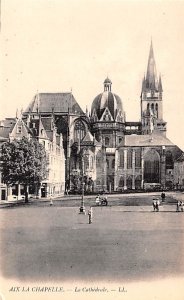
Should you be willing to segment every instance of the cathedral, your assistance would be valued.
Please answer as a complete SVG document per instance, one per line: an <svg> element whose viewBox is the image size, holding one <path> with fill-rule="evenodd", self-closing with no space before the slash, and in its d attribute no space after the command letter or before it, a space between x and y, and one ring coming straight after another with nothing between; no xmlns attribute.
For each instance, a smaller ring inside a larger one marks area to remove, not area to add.
<svg viewBox="0 0 184 300"><path fill-rule="evenodd" d="M65 158L65 191L77 193L83 190L86 192L99 192L103 191L108 192L132 190L143 190L173 188L173 179L174 161L178 159L183 152L166 137L166 123L163 118L163 93L161 76L157 77L156 66L152 43L151 44L148 60L147 71L142 81L140 101L140 122L127 121L121 98L113 91L112 81L108 77L104 80L102 93L96 96L91 105L91 110L84 113L74 97L72 93L37 93L23 114L23 120L31 120L39 117L46 126L53 126L57 129L57 133L62 135Z"/></svg>

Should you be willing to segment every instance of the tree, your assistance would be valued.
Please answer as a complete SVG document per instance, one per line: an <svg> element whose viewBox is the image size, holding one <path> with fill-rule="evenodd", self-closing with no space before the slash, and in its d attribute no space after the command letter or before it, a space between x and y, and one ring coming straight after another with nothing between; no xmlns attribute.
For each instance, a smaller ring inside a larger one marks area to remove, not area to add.
<svg viewBox="0 0 184 300"><path fill-rule="evenodd" d="M38 141L33 139L29 140L24 137L20 140L15 140L11 142L5 142L2 146L1 152L2 170L2 179L5 184L9 185L17 183L25 185L25 202L28 202L28 186L32 184L38 188L44 178L45 180L46 174L46 153L44 148Z"/></svg>

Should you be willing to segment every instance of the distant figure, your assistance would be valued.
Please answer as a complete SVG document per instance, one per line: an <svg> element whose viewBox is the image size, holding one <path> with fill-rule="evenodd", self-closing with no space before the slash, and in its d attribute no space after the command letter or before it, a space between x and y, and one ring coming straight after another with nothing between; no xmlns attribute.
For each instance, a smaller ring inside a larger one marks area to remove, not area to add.
<svg viewBox="0 0 184 300"><path fill-rule="evenodd" d="M180 204L181 212L183 212L183 205L184 205L183 201L180 201Z"/></svg>
<svg viewBox="0 0 184 300"><path fill-rule="evenodd" d="M158 213L159 209L160 201L158 199L154 199L153 201L153 205L152 203L154 211L157 211Z"/></svg>
<svg viewBox="0 0 184 300"><path fill-rule="evenodd" d="M156 202L157 201L153 200L153 203L152 203L154 211L156 210Z"/></svg>
<svg viewBox="0 0 184 300"><path fill-rule="evenodd" d="M158 213L159 209L160 201L158 199L156 202L156 210Z"/></svg>
<svg viewBox="0 0 184 300"><path fill-rule="evenodd" d="M99 194L96 196L95 203L96 201L96 205L99 205L100 203L100 198Z"/></svg>
<svg viewBox="0 0 184 300"><path fill-rule="evenodd" d="M161 194L162 202L166 201L165 200L165 193L163 191Z"/></svg>
<svg viewBox="0 0 184 300"><path fill-rule="evenodd" d="M179 211L183 212L183 205L184 205L183 201L178 201L177 203L176 212L180 212Z"/></svg>
<svg viewBox="0 0 184 300"><path fill-rule="evenodd" d="M92 222L92 208L91 206L89 210L88 210L89 224L93 223Z"/></svg>
<svg viewBox="0 0 184 300"><path fill-rule="evenodd" d="M103 196L102 203L102 204L107 206L108 204L107 197L108 196L104 194Z"/></svg>
<svg viewBox="0 0 184 300"><path fill-rule="evenodd" d="M177 201L176 210L176 212L179 212L180 205L180 201Z"/></svg>
<svg viewBox="0 0 184 300"><path fill-rule="evenodd" d="M51 207L53 205L53 201L51 197L50 199L50 205Z"/></svg>

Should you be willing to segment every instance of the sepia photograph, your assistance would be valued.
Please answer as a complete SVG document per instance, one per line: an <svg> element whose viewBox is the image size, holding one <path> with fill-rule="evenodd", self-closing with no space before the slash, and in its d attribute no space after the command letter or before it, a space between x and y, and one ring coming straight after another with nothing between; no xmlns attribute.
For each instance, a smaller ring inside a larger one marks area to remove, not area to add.
<svg viewBox="0 0 184 300"><path fill-rule="evenodd" d="M0 68L1 72L0 125L0 300L25 299L36 300L49 299L64 300L87 299L112 300L184 300L184 86L184 40L182 35L184 31L184 1L75 0L1 0L0 16L1 42Z"/></svg>

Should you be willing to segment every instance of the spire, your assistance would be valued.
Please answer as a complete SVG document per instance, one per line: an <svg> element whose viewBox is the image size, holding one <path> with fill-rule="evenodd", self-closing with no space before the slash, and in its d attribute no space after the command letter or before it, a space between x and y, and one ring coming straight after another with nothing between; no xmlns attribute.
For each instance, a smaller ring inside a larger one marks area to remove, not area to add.
<svg viewBox="0 0 184 300"><path fill-rule="evenodd" d="M161 92L162 94L163 90L162 85L161 75L159 75L159 79L158 88L159 92Z"/></svg>
<svg viewBox="0 0 184 300"><path fill-rule="evenodd" d="M149 54L147 70L146 79L146 87L147 89L156 90L158 89L158 82L157 77L156 66L154 56L152 40L151 41L150 50Z"/></svg>
<svg viewBox="0 0 184 300"><path fill-rule="evenodd" d="M145 73L142 81L142 92L144 92L146 87L146 86Z"/></svg>
<svg viewBox="0 0 184 300"><path fill-rule="evenodd" d="M86 115L88 118L88 109L86 105Z"/></svg>

